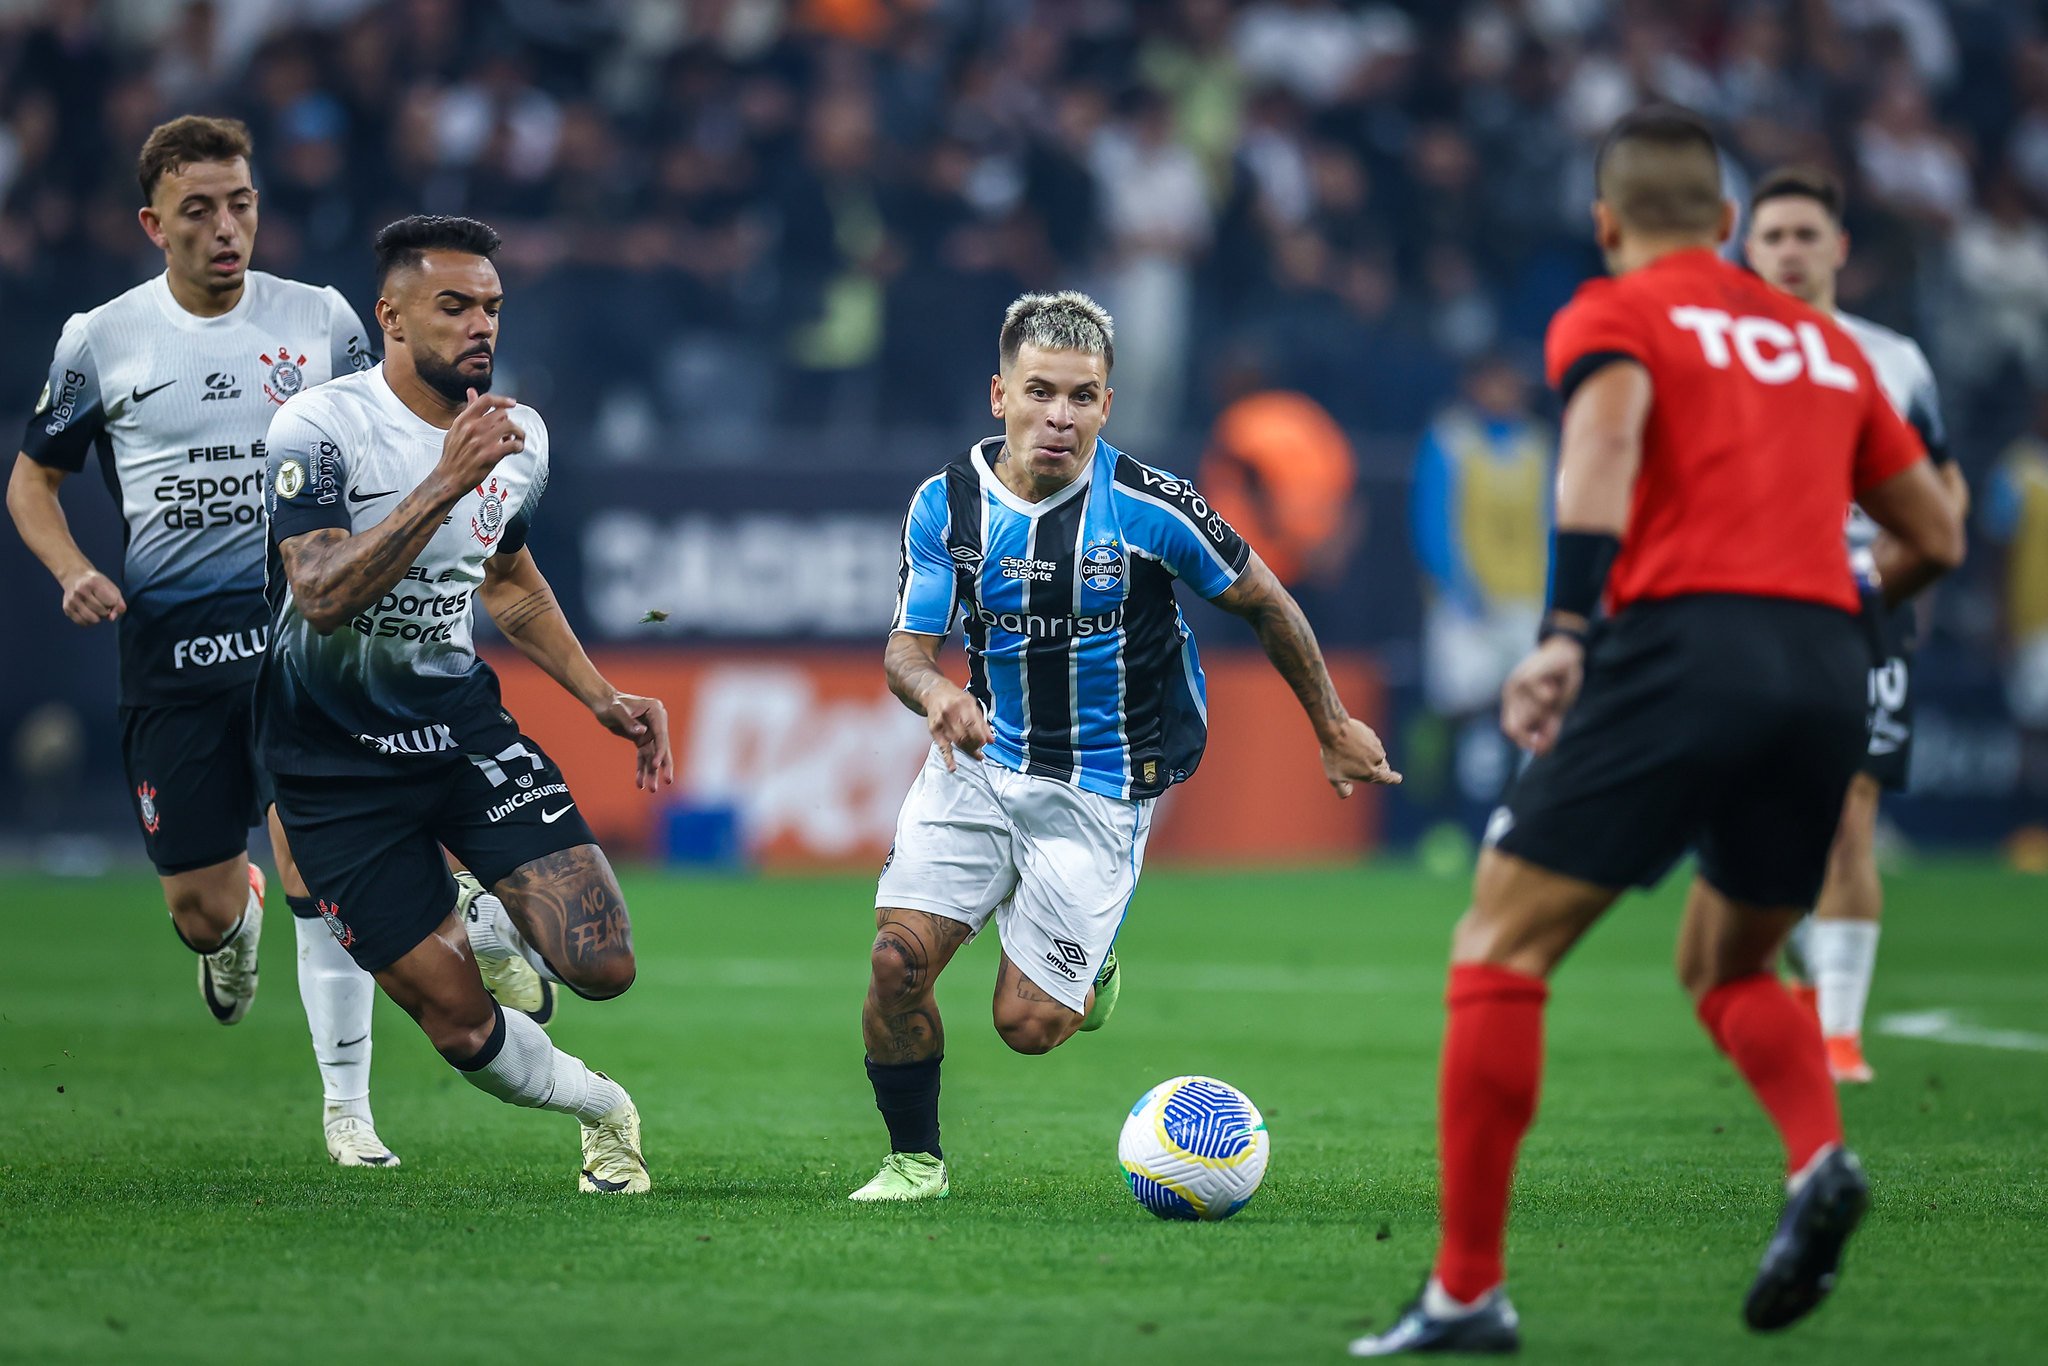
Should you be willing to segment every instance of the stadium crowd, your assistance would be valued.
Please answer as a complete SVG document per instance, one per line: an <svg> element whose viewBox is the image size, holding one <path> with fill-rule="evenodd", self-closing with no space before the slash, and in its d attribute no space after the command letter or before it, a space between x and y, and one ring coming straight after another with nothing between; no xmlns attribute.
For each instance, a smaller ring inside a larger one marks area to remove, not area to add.
<svg viewBox="0 0 2048 1366"><path fill-rule="evenodd" d="M382 222L422 209L483 215L507 232L513 309L505 356L527 391L571 421L597 421L609 455L691 461L743 459L789 428L830 430L849 451L873 448L877 433L953 425L979 411L993 316L1020 289L1058 282L1093 287L1120 319L1118 428L1134 444L1205 426L1248 372L1306 391L1355 433L1412 436L1456 389L1461 366L1495 349L1528 359L1551 312L1596 265L1586 244L1592 141L1623 109L1654 96L1700 108L1728 130L1740 178L1790 158L1828 162L1849 178L1856 254L1843 304L1924 339L1941 372L1964 460L1994 452L2028 420L2023 390L2048 378L2048 23L2036 7L1953 0L1682 0L1470 0L1463 2L988 0L127 0L0 3L0 293L10 308L0 374L32 376L63 317L155 268L134 220L133 150L157 119L194 110L242 115L256 132L265 209L258 265L368 299L367 239Z"/></svg>
<svg viewBox="0 0 2048 1366"><path fill-rule="evenodd" d="M1767 168L1796 160L1831 166L1848 184L1852 259L1839 284L1842 307L1920 338L1936 367L1953 449L1978 495L1981 554L1945 589L1932 634L1960 645L1965 676L2002 675L2009 711L2030 731L2048 727L2048 610L2035 583L2048 541L2048 328L2048 6L1959 0L1031 0L0 0L0 412L26 410L62 320L161 268L135 221L134 153L154 123L180 112L232 113L252 126L263 198L258 267L339 288L369 317L371 235L418 210L479 215L503 229L509 303L502 380L572 433L578 466L927 469L935 447L984 430L994 319L1024 289L1082 286L1117 314L1116 441L1192 472L1280 564L1335 639L1393 643L1389 677L1423 685L1428 713L1460 721L1460 786L1489 800L1501 776L1489 701L1540 597L1546 548L1539 536L1472 538L1472 488L1454 493L1453 468L1485 469L1494 526L1539 527L1554 426L1536 364L1547 320L1600 264L1588 240L1592 157L1600 131L1645 99L1698 108L1724 130L1733 198ZM1416 764L1410 797L1427 801L1429 764Z"/></svg>

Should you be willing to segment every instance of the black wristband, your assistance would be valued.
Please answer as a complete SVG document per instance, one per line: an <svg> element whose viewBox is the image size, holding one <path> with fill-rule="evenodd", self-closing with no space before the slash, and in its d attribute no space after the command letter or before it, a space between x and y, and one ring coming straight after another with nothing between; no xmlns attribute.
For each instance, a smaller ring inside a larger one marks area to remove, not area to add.
<svg viewBox="0 0 2048 1366"><path fill-rule="evenodd" d="M1568 623L1559 619L1557 613L1553 612L1545 615L1539 627L1537 642L1539 646L1553 636L1563 636L1574 641L1583 647L1587 644L1590 629L1584 625Z"/></svg>
<svg viewBox="0 0 2048 1366"><path fill-rule="evenodd" d="M1547 615L1563 611L1591 621L1597 611L1611 566L1620 549L1620 539L1612 533L1560 529L1555 533L1553 559Z"/></svg>

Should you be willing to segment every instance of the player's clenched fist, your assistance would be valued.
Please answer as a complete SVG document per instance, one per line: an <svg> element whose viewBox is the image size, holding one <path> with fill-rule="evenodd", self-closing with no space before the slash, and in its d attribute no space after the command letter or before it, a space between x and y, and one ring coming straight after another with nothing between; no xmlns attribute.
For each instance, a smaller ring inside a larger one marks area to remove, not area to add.
<svg viewBox="0 0 2048 1366"><path fill-rule="evenodd" d="M119 617L126 609L125 600L119 589L102 573L95 569L86 569L65 583L62 603L63 611L70 620L81 625L91 625Z"/></svg>
<svg viewBox="0 0 2048 1366"><path fill-rule="evenodd" d="M1326 777L1340 798L1349 798L1358 782L1392 785L1402 782L1402 775L1390 767L1383 743L1374 731L1362 721L1350 717L1338 731L1322 743L1321 755Z"/></svg>
<svg viewBox="0 0 2048 1366"><path fill-rule="evenodd" d="M451 426L443 444L440 468L458 487L467 488L486 480L505 457L525 450L525 434L509 415L516 401L501 395L479 395L473 388L468 391L468 402Z"/></svg>
<svg viewBox="0 0 2048 1366"><path fill-rule="evenodd" d="M1566 635L1552 635L1516 666L1503 688L1502 729L1513 743L1536 754L1546 753L1555 742L1564 717L1578 693L1583 677L1584 647Z"/></svg>
<svg viewBox="0 0 2048 1366"><path fill-rule="evenodd" d="M987 718L980 704L969 693L949 681L941 681L930 688L924 698L928 728L949 771L958 771L953 752L957 748L972 758L980 759L983 747L993 738Z"/></svg>

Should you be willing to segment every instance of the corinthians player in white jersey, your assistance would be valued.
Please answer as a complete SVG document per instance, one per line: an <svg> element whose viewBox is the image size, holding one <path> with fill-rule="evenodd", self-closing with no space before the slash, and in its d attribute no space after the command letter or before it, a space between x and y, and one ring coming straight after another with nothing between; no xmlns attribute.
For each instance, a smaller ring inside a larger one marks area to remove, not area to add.
<svg viewBox="0 0 2048 1366"><path fill-rule="evenodd" d="M267 636L261 494L267 425L277 408L299 392L372 363L364 328L340 293L249 270L259 216L246 127L235 121L185 116L153 130L140 153L141 226L165 257L164 273L67 323L9 481L8 506L24 539L62 585L65 615L83 626L114 620L118 632L122 742L130 798L178 935L200 956L198 974L204 1004L223 1025L241 1020L257 990L264 877L247 859L248 831L270 804L252 749L250 694ZM328 1154L346 1166L398 1164L374 1131L368 1100L372 983L325 934L272 817L272 846L299 929L299 981L322 1080ZM57 489L95 453L126 524L120 585L83 555L69 531Z"/></svg>
<svg viewBox="0 0 2048 1366"><path fill-rule="evenodd" d="M337 941L420 1026L441 1054L479 1088L511 1104L576 1115L584 1127L581 1190L631 1194L649 1189L635 1106L617 1083L555 1047L535 1021L494 1001L478 971L516 958L589 999L619 996L635 978L630 922L619 886L556 765L502 707L497 678L472 647L472 619L479 600L511 642L637 750L637 784L650 791L673 783L665 710L656 699L622 695L595 670L525 545L549 472L548 431L532 408L489 394L503 293L493 259L500 237L476 220L419 215L387 226L376 238L384 364L299 395L276 414L268 434L271 637L255 696L259 745L297 861ZM497 893L482 916L456 916L444 847Z"/></svg>
<svg viewBox="0 0 2048 1366"><path fill-rule="evenodd" d="M1874 1075L1861 1050L1861 1029L1875 962L1883 895L1873 841L1881 791L1906 788L1912 735L1911 663L1917 635L1913 597L1941 571L1915 557L1852 504L1847 540L1879 649L1868 680L1870 729L1865 764L1851 782L1815 915L1801 928L1799 966L1811 985L1826 1041L1829 1065L1838 1082L1869 1082ZM1769 283L1834 316L1861 345L1892 405L1918 431L1960 515L1968 512L1968 488L1947 450L1932 371L1921 349L1908 337L1836 309L1836 277L1848 258L1849 238L1842 225L1842 192L1834 177L1817 168L1785 168L1762 179L1752 194L1746 253L1753 268Z"/></svg>

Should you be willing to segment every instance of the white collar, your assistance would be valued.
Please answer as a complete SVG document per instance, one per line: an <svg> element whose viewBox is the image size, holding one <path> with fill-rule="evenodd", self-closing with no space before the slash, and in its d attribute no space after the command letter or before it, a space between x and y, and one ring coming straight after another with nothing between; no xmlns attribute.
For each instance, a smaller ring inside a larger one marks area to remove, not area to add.
<svg viewBox="0 0 2048 1366"><path fill-rule="evenodd" d="M1002 481L990 462L988 448L991 443L1000 443L1005 439L999 436L982 439L971 448L970 459L983 486L1008 508L1028 517L1037 517L1060 506L1076 496L1092 482L1092 476L1100 446L1098 441L1095 453L1072 481L1050 496L1035 502L1022 499Z"/></svg>

